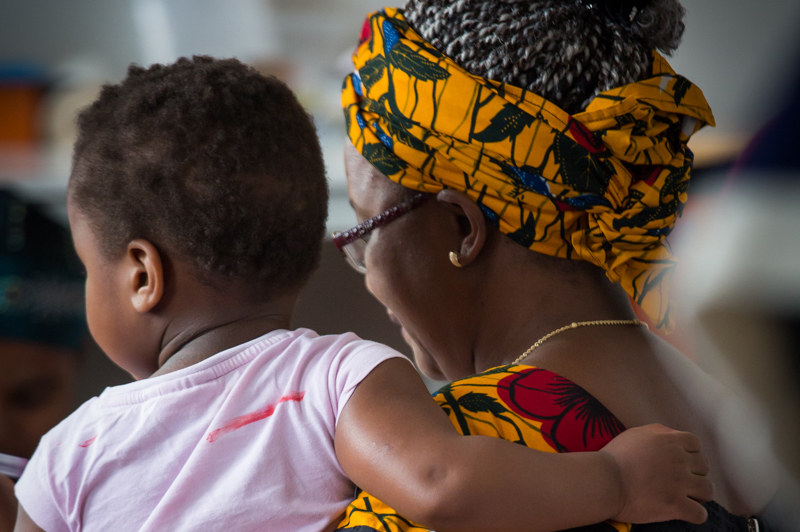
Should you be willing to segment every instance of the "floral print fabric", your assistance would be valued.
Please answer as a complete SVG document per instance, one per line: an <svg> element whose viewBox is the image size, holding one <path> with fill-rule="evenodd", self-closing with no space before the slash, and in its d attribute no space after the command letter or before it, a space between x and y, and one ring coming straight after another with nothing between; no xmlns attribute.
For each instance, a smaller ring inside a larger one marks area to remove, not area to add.
<svg viewBox="0 0 800 532"><path fill-rule="evenodd" d="M590 394L572 382L552 372L529 366L505 366L492 369L478 375L449 384L435 393L434 398L444 410L457 430L463 435L483 435L501 438L544 452L574 452L599 450L625 429L621 422ZM384 503L363 491L348 508L345 519L339 524L338 532L421 532L429 530L402 517ZM630 532L630 524L607 522L584 528L593 532Z"/></svg>

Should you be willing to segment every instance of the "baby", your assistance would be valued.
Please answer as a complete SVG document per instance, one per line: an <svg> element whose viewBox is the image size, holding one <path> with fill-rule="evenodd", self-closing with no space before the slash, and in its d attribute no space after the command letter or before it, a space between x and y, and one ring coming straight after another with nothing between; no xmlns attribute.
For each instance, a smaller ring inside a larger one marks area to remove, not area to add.
<svg viewBox="0 0 800 532"><path fill-rule="evenodd" d="M562 529L610 519L637 522L681 518L702 523L705 511L692 499L709 500L712 490L695 437L655 426L627 431L598 453L547 454L491 437L461 437L431 398L410 363L390 348L349 335L319 336L310 330L289 330L296 297L318 264L327 211L328 193L320 148L311 119L284 84L236 61L197 57L166 66L132 67L122 84L106 86L97 101L81 114L68 193L68 213L75 246L86 270L86 315L92 335L109 357L138 381L109 389L88 402L45 436L15 490L20 507L16 531L320 531L333 529L359 485L417 522L441 530L534 530L545 514ZM500 490L508 504L499 508L482 495L488 490Z"/></svg>

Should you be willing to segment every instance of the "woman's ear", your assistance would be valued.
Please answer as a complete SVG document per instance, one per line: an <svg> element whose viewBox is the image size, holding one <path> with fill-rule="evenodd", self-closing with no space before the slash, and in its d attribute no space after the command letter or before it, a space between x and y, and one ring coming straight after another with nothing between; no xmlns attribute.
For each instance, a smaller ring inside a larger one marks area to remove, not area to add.
<svg viewBox="0 0 800 532"><path fill-rule="evenodd" d="M130 266L129 271L129 282L132 305L137 312L146 313L156 307L163 297L164 287L164 273L160 254L153 244L143 239L136 239L129 243L127 249L127 260Z"/></svg>
<svg viewBox="0 0 800 532"><path fill-rule="evenodd" d="M480 207L464 193L450 189L445 189L437 194L437 200L444 205L448 206L458 216L462 219L458 221L462 228L462 236L459 248L452 250L458 254L458 262L463 267L473 263L485 246L487 235L487 221Z"/></svg>

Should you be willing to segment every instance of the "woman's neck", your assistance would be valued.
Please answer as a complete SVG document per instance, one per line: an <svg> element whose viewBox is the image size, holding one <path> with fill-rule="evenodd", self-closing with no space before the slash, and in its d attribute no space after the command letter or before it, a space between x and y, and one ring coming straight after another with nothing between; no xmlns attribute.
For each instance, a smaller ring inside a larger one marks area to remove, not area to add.
<svg viewBox="0 0 800 532"><path fill-rule="evenodd" d="M510 364L538 340L553 331L571 323L599 320L626 320L635 318L629 300L623 290L606 279L603 273L593 267L549 267L554 259L544 260L516 267L513 275L509 275L507 261L499 262L495 271L490 272L489 277L492 281L483 285L483 299L486 303L478 309L472 351L475 373L493 367ZM594 332L586 328L579 333L565 332L562 340L568 337L573 340L590 343Z"/></svg>

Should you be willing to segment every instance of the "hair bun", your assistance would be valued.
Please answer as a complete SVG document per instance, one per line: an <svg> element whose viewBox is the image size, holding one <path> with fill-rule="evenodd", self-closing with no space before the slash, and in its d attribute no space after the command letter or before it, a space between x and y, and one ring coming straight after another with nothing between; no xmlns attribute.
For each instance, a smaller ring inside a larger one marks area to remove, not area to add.
<svg viewBox="0 0 800 532"><path fill-rule="evenodd" d="M611 22L624 28L630 32L631 36L642 43L646 48L658 50L669 55L676 49L680 43L685 27L683 20L686 13L679 0L578 0L588 7L601 9L609 18Z"/></svg>
<svg viewBox="0 0 800 532"><path fill-rule="evenodd" d="M603 8L608 14L615 18L625 22L631 22L636 16L640 12L654 3L654 0L582 0L587 4L593 4Z"/></svg>
<svg viewBox="0 0 800 532"><path fill-rule="evenodd" d="M670 55L678 46L684 29L683 18L685 12L679 0L407 0L404 13L409 24L435 48L449 57L471 74L523 88L545 98L573 115L582 111L597 93L650 77L652 72L652 50Z"/></svg>

